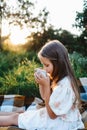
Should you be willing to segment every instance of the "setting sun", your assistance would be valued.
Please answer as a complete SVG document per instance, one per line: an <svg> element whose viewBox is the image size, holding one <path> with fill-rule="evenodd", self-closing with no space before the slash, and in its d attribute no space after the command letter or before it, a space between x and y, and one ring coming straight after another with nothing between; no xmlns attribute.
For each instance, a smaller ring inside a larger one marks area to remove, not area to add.
<svg viewBox="0 0 87 130"><path fill-rule="evenodd" d="M29 36L30 32L29 31L26 27L22 29L21 30L20 26L15 25L11 25L9 26L8 22L4 20L3 19L2 26L2 37L10 35L9 36L9 38L12 44L17 45L22 45L26 43L27 41L26 37Z"/></svg>
<svg viewBox="0 0 87 130"><path fill-rule="evenodd" d="M10 39L13 45L14 44L16 45L21 44L25 44L26 43L26 39L27 33L25 30L21 30L18 26L13 26L15 27L11 28L11 32Z"/></svg>

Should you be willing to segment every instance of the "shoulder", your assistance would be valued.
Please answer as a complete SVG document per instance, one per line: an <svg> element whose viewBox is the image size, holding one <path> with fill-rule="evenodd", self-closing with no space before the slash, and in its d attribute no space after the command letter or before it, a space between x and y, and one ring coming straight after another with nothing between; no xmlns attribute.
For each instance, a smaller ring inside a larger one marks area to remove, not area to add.
<svg viewBox="0 0 87 130"><path fill-rule="evenodd" d="M60 80L57 84L59 85L63 85L70 84L71 86L71 81L69 77L67 76L64 77L64 78Z"/></svg>
<svg viewBox="0 0 87 130"><path fill-rule="evenodd" d="M55 87L56 89L59 88L57 89L62 88L64 88L62 87L67 88L71 88L71 81L69 77L67 76L65 77L59 81Z"/></svg>
<svg viewBox="0 0 87 130"><path fill-rule="evenodd" d="M65 77L59 81L56 85L53 90L52 95L58 95L59 94L60 96L60 92L62 96L62 94L65 95L68 93L72 94L70 93L74 94L73 88L72 87L70 78L67 76Z"/></svg>

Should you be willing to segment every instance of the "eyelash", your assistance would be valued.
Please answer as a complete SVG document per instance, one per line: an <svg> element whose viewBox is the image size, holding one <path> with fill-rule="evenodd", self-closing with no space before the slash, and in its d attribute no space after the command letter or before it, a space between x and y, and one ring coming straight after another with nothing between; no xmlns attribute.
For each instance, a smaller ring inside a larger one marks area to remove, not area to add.
<svg viewBox="0 0 87 130"><path fill-rule="evenodd" d="M50 65L43 65L47 67Z"/></svg>

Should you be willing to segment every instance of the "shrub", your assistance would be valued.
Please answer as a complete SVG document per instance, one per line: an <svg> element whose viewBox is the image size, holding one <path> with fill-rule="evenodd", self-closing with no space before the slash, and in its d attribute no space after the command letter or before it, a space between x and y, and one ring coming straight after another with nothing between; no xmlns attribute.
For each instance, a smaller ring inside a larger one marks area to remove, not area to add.
<svg viewBox="0 0 87 130"><path fill-rule="evenodd" d="M76 52L72 52L74 53L69 55L70 57L71 64L75 73L75 74L77 78L82 77L87 77L87 57L83 57L82 54Z"/></svg>
<svg viewBox="0 0 87 130"><path fill-rule="evenodd" d="M17 61L15 66L14 61L12 63L12 58L11 61L9 64L12 64L13 68L14 69L9 69L9 68L8 66L8 70L7 72L3 70L3 75L4 76L0 77L0 94L20 94L28 96L35 96L40 97L39 90L38 91L38 86L35 81L34 76L34 69L40 66L40 64L36 63L33 59L32 61L28 60L25 56L25 58L21 60L20 59L18 63ZM8 62L8 59L7 60Z"/></svg>
<svg viewBox="0 0 87 130"><path fill-rule="evenodd" d="M38 84L36 84L34 77L34 69L41 66L40 62L39 61L35 52L31 52L23 54L18 54L7 52L0 52L0 94L19 94L31 97L32 96L40 97L38 86ZM83 57L81 54L74 52L73 54L69 54L70 60L76 76L77 78L82 77L87 77L87 57Z"/></svg>

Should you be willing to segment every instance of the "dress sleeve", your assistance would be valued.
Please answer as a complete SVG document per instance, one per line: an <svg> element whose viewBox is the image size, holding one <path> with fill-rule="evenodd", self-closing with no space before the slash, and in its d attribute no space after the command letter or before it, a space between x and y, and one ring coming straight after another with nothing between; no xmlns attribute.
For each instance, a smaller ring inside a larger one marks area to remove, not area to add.
<svg viewBox="0 0 87 130"><path fill-rule="evenodd" d="M63 83L59 83L61 84L57 85L52 94L50 98L49 104L51 108L56 115L60 115L65 114L70 110L73 104L75 97L75 95L72 89L70 82L67 80Z"/></svg>

